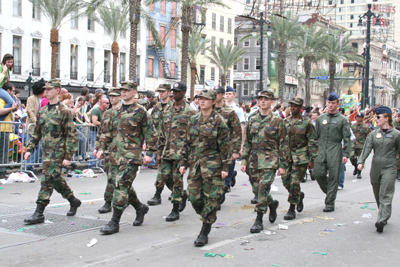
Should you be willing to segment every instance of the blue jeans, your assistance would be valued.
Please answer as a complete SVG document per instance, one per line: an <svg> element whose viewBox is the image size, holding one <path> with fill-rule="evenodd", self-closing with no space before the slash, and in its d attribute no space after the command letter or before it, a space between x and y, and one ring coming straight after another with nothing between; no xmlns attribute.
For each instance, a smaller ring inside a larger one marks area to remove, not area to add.
<svg viewBox="0 0 400 267"><path fill-rule="evenodd" d="M225 179L225 185L227 186L231 186L231 182L233 175L235 167L235 164L236 160L233 160L231 164L230 166L229 164L229 170L228 175Z"/></svg>
<svg viewBox="0 0 400 267"><path fill-rule="evenodd" d="M4 108L8 108L11 107L14 102L13 98L11 96L5 89L1 88L0 89L0 98L2 98L6 103L4 107ZM2 121L11 113L7 113L3 115L0 115L0 121Z"/></svg>
<svg viewBox="0 0 400 267"><path fill-rule="evenodd" d="M97 131L94 131L90 130L89 138L90 140L91 146L91 150L89 151L93 152L95 144L97 137ZM95 161L90 161L88 165L88 168L91 168L96 166L97 159L95 156L91 155L91 160L96 159Z"/></svg>
<svg viewBox="0 0 400 267"><path fill-rule="evenodd" d="M344 186L345 174L346 169L345 165L347 165L342 163L341 171L340 176L340 180L339 187L340 185L343 189ZM342 154L344 157L344 152Z"/></svg>
<svg viewBox="0 0 400 267"><path fill-rule="evenodd" d="M78 151L78 156L82 156L83 159L85 159L86 155L86 147L87 139L84 133L77 127L78 138L79 142Z"/></svg>
<svg viewBox="0 0 400 267"><path fill-rule="evenodd" d="M151 162L146 166L149 167L156 165L155 154L156 153L153 153L152 158L152 162Z"/></svg>

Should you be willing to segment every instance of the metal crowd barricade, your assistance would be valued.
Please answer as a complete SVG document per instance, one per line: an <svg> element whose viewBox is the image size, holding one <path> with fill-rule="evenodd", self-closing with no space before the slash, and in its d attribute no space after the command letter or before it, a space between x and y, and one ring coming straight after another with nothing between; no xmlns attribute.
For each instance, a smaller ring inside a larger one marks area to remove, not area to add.
<svg viewBox="0 0 400 267"><path fill-rule="evenodd" d="M30 159L28 160L23 160L22 162L21 171L24 172L31 174L37 181L38 179L34 172L33 171L33 167L38 167L42 166L42 142L40 141L37 147L34 151L31 152ZM30 133L33 133L36 123L32 123L28 125L27 125L24 130L25 140L22 151L23 158L26 152L26 147L29 143L31 137Z"/></svg>
<svg viewBox="0 0 400 267"><path fill-rule="evenodd" d="M8 168L21 167L23 158L23 150L25 142L25 135L24 124L19 122L14 122L2 121L0 124L0 168Z"/></svg>

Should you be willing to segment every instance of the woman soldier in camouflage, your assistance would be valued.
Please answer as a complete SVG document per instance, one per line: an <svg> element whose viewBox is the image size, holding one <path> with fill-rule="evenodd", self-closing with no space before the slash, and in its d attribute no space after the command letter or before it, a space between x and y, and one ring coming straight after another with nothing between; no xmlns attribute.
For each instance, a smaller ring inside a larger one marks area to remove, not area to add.
<svg viewBox="0 0 400 267"><path fill-rule="evenodd" d="M231 154L229 130L222 116L215 112L216 96L216 92L212 90L203 90L199 96L199 103L201 111L195 115L190 119L186 133L186 139L181 151L181 161L179 170L181 174L184 174L189 164L190 170L188 180L188 187L189 199L197 214L201 215L203 226L199 235L194 244L196 246L203 246L208 243L208 235L211 229L211 225L216 221L217 208L219 200L223 194L224 180L228 173L229 166L231 162ZM187 161L190 157L190 165Z"/></svg>

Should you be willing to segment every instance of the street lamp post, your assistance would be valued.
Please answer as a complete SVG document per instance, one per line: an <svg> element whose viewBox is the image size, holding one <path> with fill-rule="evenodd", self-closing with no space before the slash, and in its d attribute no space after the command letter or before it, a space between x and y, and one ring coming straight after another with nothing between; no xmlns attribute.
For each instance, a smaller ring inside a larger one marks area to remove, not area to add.
<svg viewBox="0 0 400 267"><path fill-rule="evenodd" d="M253 24L253 29L252 33L253 37L255 37L257 33L256 30L256 25L259 24L260 26L260 92L263 91L263 37L264 39L263 32L263 28L264 24L267 24L268 26L267 31L267 35L270 36L272 32L271 29L271 23L269 20L265 20L263 14L263 12L260 12L260 20L259 20L254 23ZM268 41L267 43L267 48L268 46Z"/></svg>
<svg viewBox="0 0 400 267"><path fill-rule="evenodd" d="M32 83L33 80L31 76L32 74L32 72L29 72L29 75L26 81L26 84L25 88L28 89L28 97L30 96Z"/></svg>
<svg viewBox="0 0 400 267"><path fill-rule="evenodd" d="M371 11L372 6L371 2L367 4L368 10L365 14L359 16L359 21L357 26L359 27L360 31L361 31L363 26L362 21L363 18L367 18L367 23L366 44L366 66L365 75L366 81L365 79L364 93L365 99L363 102L363 107L361 108L365 108L368 103L369 105L369 80L370 58L370 52L371 30L371 18L376 17L376 21L375 26L378 30L380 26L380 22L379 15L377 15Z"/></svg>

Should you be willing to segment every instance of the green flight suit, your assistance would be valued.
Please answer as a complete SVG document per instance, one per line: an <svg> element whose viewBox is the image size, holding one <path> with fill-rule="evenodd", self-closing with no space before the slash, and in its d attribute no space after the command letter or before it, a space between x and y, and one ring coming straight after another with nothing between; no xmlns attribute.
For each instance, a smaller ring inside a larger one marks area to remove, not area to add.
<svg viewBox="0 0 400 267"><path fill-rule="evenodd" d="M351 135L349 122L345 116L344 116L338 112L334 114L325 113L318 117L315 127L317 135L319 139L319 150L318 155L315 160L313 175L316 179L321 189L326 195L325 203L326 207L334 208L337 191L340 180L340 175L342 163L342 140L344 140L344 152L343 156L349 158L350 154L350 137ZM327 177L327 173L329 173L329 177Z"/></svg>
<svg viewBox="0 0 400 267"><path fill-rule="evenodd" d="M372 149L374 150L374 154L371 167L370 174L371 185L372 185L375 198L379 209L378 220L385 224L386 224L391 215L392 205L392 201L395 189L395 185L397 169L397 161L396 157L400 152L400 132L393 128L391 128L385 133L379 128L370 133L366 141L362 152L358 160L358 164L364 164Z"/></svg>
<svg viewBox="0 0 400 267"><path fill-rule="evenodd" d="M393 121L393 126L396 130L400 131L400 123L398 123L396 119L394 120ZM397 170L400 171L400 155L397 155Z"/></svg>

